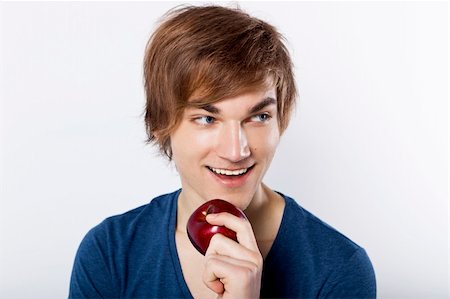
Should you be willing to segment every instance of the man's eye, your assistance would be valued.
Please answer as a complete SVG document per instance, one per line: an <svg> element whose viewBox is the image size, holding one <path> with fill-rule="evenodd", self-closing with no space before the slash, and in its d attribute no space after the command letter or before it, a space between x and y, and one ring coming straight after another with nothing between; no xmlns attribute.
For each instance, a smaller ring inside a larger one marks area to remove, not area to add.
<svg viewBox="0 0 450 299"><path fill-rule="evenodd" d="M268 113L261 113L263 114L259 114L252 117L251 118L252 121L260 122L264 122L268 121L271 117Z"/></svg>
<svg viewBox="0 0 450 299"><path fill-rule="evenodd" d="M198 124L205 125L211 124L214 123L215 120L214 117L208 116L202 116L195 119L195 120Z"/></svg>

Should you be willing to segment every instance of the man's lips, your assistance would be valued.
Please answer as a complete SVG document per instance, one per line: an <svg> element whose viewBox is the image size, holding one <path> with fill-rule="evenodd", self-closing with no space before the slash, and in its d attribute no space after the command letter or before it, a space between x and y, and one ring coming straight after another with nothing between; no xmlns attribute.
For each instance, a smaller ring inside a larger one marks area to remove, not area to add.
<svg viewBox="0 0 450 299"><path fill-rule="evenodd" d="M252 165L248 167L236 168L219 168L208 166L207 167L209 170L215 174L223 176L228 176L230 177L243 175L244 174L251 170L255 165L255 164Z"/></svg>
<svg viewBox="0 0 450 299"><path fill-rule="evenodd" d="M242 172L244 173L239 174L230 174L231 170L229 170L219 169L219 170L228 171L228 175L226 174L217 173L218 169L213 170L213 168L207 167L207 168L211 174L212 177L219 183L223 186L227 187L228 188L235 188L240 187L246 184L247 180L252 173L254 171L252 171L255 165L253 165L248 168L234 169L235 173Z"/></svg>

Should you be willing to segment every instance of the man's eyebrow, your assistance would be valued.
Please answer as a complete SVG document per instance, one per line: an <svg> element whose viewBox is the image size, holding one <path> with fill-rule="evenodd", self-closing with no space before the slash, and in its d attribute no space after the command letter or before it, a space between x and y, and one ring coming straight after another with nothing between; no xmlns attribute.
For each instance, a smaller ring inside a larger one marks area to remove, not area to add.
<svg viewBox="0 0 450 299"><path fill-rule="evenodd" d="M276 99L275 99L271 97L266 97L260 102L249 109L249 114L252 114L257 112L263 109L267 106L272 105L277 103Z"/></svg>
<svg viewBox="0 0 450 299"><path fill-rule="evenodd" d="M211 104L206 104L208 105L201 106L200 108L205 110L210 113L215 114L220 114L220 109L215 106Z"/></svg>
<svg viewBox="0 0 450 299"><path fill-rule="evenodd" d="M260 102L255 105L248 110L250 115L257 112L263 109L267 106L278 103L277 102L275 98L270 97L266 97ZM220 109L215 106L211 104L207 104L207 105L202 106L199 108L205 110L208 112L216 115L221 113Z"/></svg>

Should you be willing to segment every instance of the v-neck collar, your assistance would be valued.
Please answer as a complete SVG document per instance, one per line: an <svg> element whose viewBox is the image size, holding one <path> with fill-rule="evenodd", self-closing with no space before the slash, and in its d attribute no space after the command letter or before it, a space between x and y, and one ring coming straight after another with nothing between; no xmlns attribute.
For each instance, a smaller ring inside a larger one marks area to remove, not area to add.
<svg viewBox="0 0 450 299"><path fill-rule="evenodd" d="M169 225L168 233L169 249L178 283L179 286L186 299L187 298L193 298L191 293L184 278L180 261L176 246L176 233L175 235L176 227L177 211L179 196L182 189L180 189L174 193L171 201ZM264 261L263 270L264 272L265 265L271 264L271 257L275 251L276 252L278 247L283 243L281 239L284 237L285 225L287 214L289 202L285 195L279 192L276 192L282 197L285 202L284 210L282 214L282 218L280 226L274 241Z"/></svg>

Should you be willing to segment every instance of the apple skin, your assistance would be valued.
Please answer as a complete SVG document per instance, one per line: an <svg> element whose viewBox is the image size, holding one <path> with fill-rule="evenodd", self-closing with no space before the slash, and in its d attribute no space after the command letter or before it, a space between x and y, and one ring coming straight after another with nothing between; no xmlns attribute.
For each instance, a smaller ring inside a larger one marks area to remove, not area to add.
<svg viewBox="0 0 450 299"><path fill-rule="evenodd" d="M237 237L235 232L223 226L211 225L206 220L206 215L223 212L227 212L243 219L247 219L243 212L232 204L222 199L213 199L203 204L192 213L187 223L187 233L190 240L194 247L203 255L205 255L211 239L215 234L220 233L229 238L237 242Z"/></svg>

